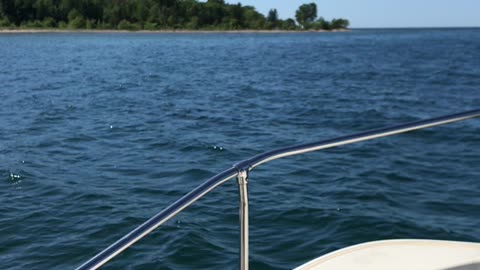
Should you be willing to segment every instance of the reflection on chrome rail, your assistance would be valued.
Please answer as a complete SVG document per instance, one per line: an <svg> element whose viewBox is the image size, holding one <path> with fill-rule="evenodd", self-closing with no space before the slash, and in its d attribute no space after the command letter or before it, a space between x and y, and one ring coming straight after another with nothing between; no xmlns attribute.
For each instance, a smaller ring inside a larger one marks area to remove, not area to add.
<svg viewBox="0 0 480 270"><path fill-rule="evenodd" d="M468 119L480 117L480 110L473 110L471 111L439 117L401 125L379 129L333 139L278 149L261 154L235 164L232 168L226 170L214 176L198 187L178 200L156 215L135 229L76 269L78 270L95 269L100 267L127 248L145 236L181 211L218 186L235 177L236 177L239 185L240 205L240 269L244 270L248 270L248 192L247 188L249 171L262 164L276 159L324 149L393 135L440 125L451 123Z"/></svg>

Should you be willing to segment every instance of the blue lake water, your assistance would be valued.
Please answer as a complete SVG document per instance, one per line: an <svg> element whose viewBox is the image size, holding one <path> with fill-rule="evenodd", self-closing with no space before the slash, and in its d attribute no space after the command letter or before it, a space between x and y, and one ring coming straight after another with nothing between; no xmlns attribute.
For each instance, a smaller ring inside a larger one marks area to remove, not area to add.
<svg viewBox="0 0 480 270"><path fill-rule="evenodd" d="M250 156L278 147L321 140L390 125L480 108L480 29L356 30L348 33L250 34L0 34L0 264L2 269L73 269L211 176ZM327 252L360 242L396 238L421 238L470 241L480 241L480 120L472 120L460 123L276 161L259 167L250 175L250 257L252 269L290 269ZM235 181L231 181L199 201L108 264L104 269L236 269L238 261L238 196Z"/></svg>

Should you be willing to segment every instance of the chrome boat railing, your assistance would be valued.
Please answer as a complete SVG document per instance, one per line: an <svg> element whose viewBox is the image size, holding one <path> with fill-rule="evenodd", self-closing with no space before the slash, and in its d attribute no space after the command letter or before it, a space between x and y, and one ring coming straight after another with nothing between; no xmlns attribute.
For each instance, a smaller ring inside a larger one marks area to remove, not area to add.
<svg viewBox="0 0 480 270"><path fill-rule="evenodd" d="M249 171L262 164L276 159L339 146L407 132L446 124L474 118L480 117L480 110L473 110L466 112L460 113L384 128L369 131L352 135L311 143L282 148L267 152L237 163L232 167L212 177L198 187L175 202L101 252L79 267L76 270L96 269L100 267L117 255L144 237L152 231L215 188L236 176L239 187L240 207L240 269L244 270L248 270L248 245L249 241L248 214L248 192L247 188Z"/></svg>

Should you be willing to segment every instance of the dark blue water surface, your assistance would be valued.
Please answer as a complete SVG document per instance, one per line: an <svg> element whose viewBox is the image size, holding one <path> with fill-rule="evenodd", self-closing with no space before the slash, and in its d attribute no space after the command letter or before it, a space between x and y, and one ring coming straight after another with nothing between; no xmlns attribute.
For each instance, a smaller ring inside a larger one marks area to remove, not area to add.
<svg viewBox="0 0 480 270"><path fill-rule="evenodd" d="M2 269L70 269L77 266L213 175L250 156L278 147L321 140L375 128L480 108L480 29L452 29L448 30L358 30L347 33L253 34L0 34L0 264ZM252 269L289 269L327 252L360 242L396 238L426 238L480 242L480 120L470 121L276 161L262 166L252 172L250 181L251 265ZM106 269L236 269L238 260L238 196L235 181L231 181L205 197L107 265Z"/></svg>

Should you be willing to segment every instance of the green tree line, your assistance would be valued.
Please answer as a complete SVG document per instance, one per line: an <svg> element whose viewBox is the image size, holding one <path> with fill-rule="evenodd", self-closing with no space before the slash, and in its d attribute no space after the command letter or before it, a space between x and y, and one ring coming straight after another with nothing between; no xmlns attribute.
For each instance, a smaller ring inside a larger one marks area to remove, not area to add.
<svg viewBox="0 0 480 270"><path fill-rule="evenodd" d="M328 30L348 27L348 20L338 19L327 21L322 18L317 20L317 6L313 3L300 6L296 14L296 20L289 18L285 20L279 19L277 9L270 10L267 17L256 11L254 7L237 4L228 4L221 0L209 0L205 2L200 2L196 0L0 0L0 27L45 28L90 29L152 30L170 29L235 30L249 29L256 30L293 30L324 29Z"/></svg>

